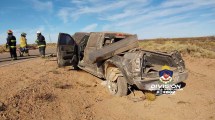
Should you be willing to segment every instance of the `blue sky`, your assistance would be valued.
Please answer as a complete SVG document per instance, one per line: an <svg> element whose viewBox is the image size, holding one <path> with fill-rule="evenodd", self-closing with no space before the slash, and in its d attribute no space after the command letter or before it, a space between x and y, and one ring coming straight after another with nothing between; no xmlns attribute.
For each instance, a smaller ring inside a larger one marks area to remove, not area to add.
<svg viewBox="0 0 215 120"><path fill-rule="evenodd" d="M64 32L72 34L78 31L117 31L134 33L138 34L138 38L151 38L174 37L183 37L202 36L215 35L215 0L1 0L0 9L0 44L4 43L7 36L6 31L11 28L14 32L15 36L19 39L21 33L26 31L29 42L32 43L36 38L36 31L39 30L45 35L47 41L55 42L59 32Z"/></svg>

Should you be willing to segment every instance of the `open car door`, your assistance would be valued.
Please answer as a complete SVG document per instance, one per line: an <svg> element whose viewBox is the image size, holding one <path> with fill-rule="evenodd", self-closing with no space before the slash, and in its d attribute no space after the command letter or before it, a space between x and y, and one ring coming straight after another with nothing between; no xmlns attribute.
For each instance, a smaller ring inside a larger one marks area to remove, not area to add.
<svg viewBox="0 0 215 120"><path fill-rule="evenodd" d="M57 62L59 67L73 65L75 67L77 65L78 61L78 49L77 45L75 41L69 34L63 33L59 33L57 47Z"/></svg>

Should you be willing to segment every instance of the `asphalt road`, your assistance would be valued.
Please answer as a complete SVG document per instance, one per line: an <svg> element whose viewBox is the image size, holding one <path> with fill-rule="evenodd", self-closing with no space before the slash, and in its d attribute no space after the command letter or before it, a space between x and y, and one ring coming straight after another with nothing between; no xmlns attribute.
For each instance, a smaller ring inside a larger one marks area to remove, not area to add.
<svg viewBox="0 0 215 120"><path fill-rule="evenodd" d="M29 50L29 52L30 56L20 57L19 56L19 52L17 51L18 60L16 60L12 61L10 57L10 53L9 52L3 53L0 54L0 67L11 64L13 64L26 61L27 60L28 60L39 57L39 50L37 49L35 50ZM54 48L47 48L46 51L46 55L49 54L55 54L56 50L56 48L52 47Z"/></svg>

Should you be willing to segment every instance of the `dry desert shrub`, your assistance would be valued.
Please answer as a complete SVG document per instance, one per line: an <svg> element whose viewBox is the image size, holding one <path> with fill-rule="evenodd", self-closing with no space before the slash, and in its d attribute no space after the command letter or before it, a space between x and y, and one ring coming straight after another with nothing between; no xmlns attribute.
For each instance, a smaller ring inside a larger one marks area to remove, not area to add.
<svg viewBox="0 0 215 120"><path fill-rule="evenodd" d="M0 53L4 52L4 50L2 46L0 46Z"/></svg>
<svg viewBox="0 0 215 120"><path fill-rule="evenodd" d="M10 50L8 48L7 50L5 45L0 45L0 53L7 52ZM28 46L30 50L37 49L38 48L36 44L28 44ZM55 43L47 43L47 47L49 47L53 48L57 47L57 44ZM19 44L17 44L17 48L19 48Z"/></svg>
<svg viewBox="0 0 215 120"><path fill-rule="evenodd" d="M8 48L7 50L5 45L0 45L0 53L6 52L9 51Z"/></svg>
<svg viewBox="0 0 215 120"><path fill-rule="evenodd" d="M204 40L206 41L200 40L182 40L184 41L178 40L162 40L162 42L158 42L158 40L150 40L144 41L145 40L141 41L140 42L139 44L141 48L148 50L152 50L159 51L168 52L172 51L177 50L183 54L187 54L193 57L199 57L210 58L215 59L215 47L214 49L215 44L215 40Z"/></svg>

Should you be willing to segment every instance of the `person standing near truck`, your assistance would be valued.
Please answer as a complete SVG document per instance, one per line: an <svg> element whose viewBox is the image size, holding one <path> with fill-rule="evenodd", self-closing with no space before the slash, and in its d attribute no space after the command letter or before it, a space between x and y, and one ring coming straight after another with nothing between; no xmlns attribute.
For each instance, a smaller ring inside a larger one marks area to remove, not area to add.
<svg viewBox="0 0 215 120"><path fill-rule="evenodd" d="M12 30L8 30L7 32L8 34L6 46L8 48L9 46L10 53L12 60L17 60L16 45L16 38L13 34Z"/></svg>
<svg viewBox="0 0 215 120"><path fill-rule="evenodd" d="M29 57L29 54L27 46L27 41L26 36L27 34L23 32L21 35L20 40L20 57L21 57L25 54L27 54Z"/></svg>
<svg viewBox="0 0 215 120"><path fill-rule="evenodd" d="M45 57L45 53L46 45L45 37L42 35L40 31L37 31L37 40L35 42L38 44L40 56L43 58Z"/></svg>

